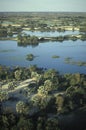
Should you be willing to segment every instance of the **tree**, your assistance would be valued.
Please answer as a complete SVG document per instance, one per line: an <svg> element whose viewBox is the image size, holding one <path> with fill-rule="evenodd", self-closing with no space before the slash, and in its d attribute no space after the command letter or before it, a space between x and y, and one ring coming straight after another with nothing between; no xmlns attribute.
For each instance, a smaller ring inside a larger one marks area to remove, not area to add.
<svg viewBox="0 0 86 130"><path fill-rule="evenodd" d="M6 77L8 74L7 68L6 68L2 66L0 66L0 79L6 79Z"/></svg>
<svg viewBox="0 0 86 130"><path fill-rule="evenodd" d="M33 97L32 95L31 101L33 105L33 106L37 106L39 109L41 102L41 96L37 94L36 93Z"/></svg>
<svg viewBox="0 0 86 130"><path fill-rule="evenodd" d="M32 72L31 74L31 78L34 78L38 86L39 83L42 79L42 75L37 73L38 72Z"/></svg>
<svg viewBox="0 0 86 130"><path fill-rule="evenodd" d="M44 78L47 79L54 79L54 77L56 77L58 73L58 71L57 73L54 69L51 69L47 70L44 74Z"/></svg>
<svg viewBox="0 0 86 130"><path fill-rule="evenodd" d="M45 128L45 120L47 120L43 117L39 117L37 121L37 130L44 130Z"/></svg>
<svg viewBox="0 0 86 130"><path fill-rule="evenodd" d="M0 28L0 37L7 37L7 29L6 28L2 28L1 30Z"/></svg>
<svg viewBox="0 0 86 130"><path fill-rule="evenodd" d="M2 102L6 100L8 100L9 96L8 97L8 92L0 90L0 102Z"/></svg>
<svg viewBox="0 0 86 130"><path fill-rule="evenodd" d="M17 125L18 130L34 130L34 127L32 123L32 120L28 119L24 119L26 118L22 116L21 115L19 121Z"/></svg>
<svg viewBox="0 0 86 130"><path fill-rule="evenodd" d="M35 65L30 65L29 69L30 71L30 73L35 72L37 70L37 66Z"/></svg>
<svg viewBox="0 0 86 130"><path fill-rule="evenodd" d="M71 85L76 85L81 83L81 77L79 73L75 73L77 74L71 74L70 78L69 76L70 84Z"/></svg>
<svg viewBox="0 0 86 130"><path fill-rule="evenodd" d="M22 76L22 70L20 69L18 70L16 70L14 74L16 79L19 80L21 80Z"/></svg>
<svg viewBox="0 0 86 130"><path fill-rule="evenodd" d="M53 86L53 82L52 84L51 80L47 80L44 82L45 90L46 91L48 92L51 91L53 88L54 90Z"/></svg>
<svg viewBox="0 0 86 130"><path fill-rule="evenodd" d="M17 36L18 42L22 42L22 34L20 32Z"/></svg>
<svg viewBox="0 0 86 130"><path fill-rule="evenodd" d="M29 108L25 102L21 101L19 101L16 105L16 111L21 114L28 114L29 110Z"/></svg>
<svg viewBox="0 0 86 130"><path fill-rule="evenodd" d="M3 115L2 116L2 120L3 126L1 127L5 127L2 129L4 129L8 128L9 126L9 124L7 116ZM7 130L8 130L9 129L7 129Z"/></svg>
<svg viewBox="0 0 86 130"><path fill-rule="evenodd" d="M64 99L63 95L59 94L60 95L57 95L56 99L57 111L58 112L60 113L63 112Z"/></svg>
<svg viewBox="0 0 86 130"><path fill-rule="evenodd" d="M52 90L54 89L52 82L50 80L46 80L44 83L44 85L40 86L39 86L38 90L38 94L42 95L47 97L48 93Z"/></svg>
<svg viewBox="0 0 86 130"><path fill-rule="evenodd" d="M9 90L13 90L16 86L16 83L14 82L9 82L8 87Z"/></svg>
<svg viewBox="0 0 86 130"><path fill-rule="evenodd" d="M86 102L85 99L86 101L85 93L86 95L86 92L84 88L83 87L73 86L75 87L72 86L70 87L66 90L66 95L68 96L73 107L73 109L79 107L84 106Z"/></svg>
<svg viewBox="0 0 86 130"><path fill-rule="evenodd" d="M60 130L58 124L58 120L54 118L48 118L48 121L47 119L45 130Z"/></svg>
<svg viewBox="0 0 86 130"><path fill-rule="evenodd" d="M37 94L33 96L31 100L33 104L33 106L38 107L40 109L45 109L48 104L49 101L47 100L49 99L45 98L47 97L39 94Z"/></svg>
<svg viewBox="0 0 86 130"><path fill-rule="evenodd" d="M48 92L48 91L45 86L39 86L38 90L38 94L42 95L43 97L43 95L46 96L47 96Z"/></svg>
<svg viewBox="0 0 86 130"><path fill-rule="evenodd" d="M39 40L38 37L34 36L29 36L31 35L27 36L29 35L23 35L25 36L20 35L19 37L18 35L18 45L24 46L31 45L38 45Z"/></svg>

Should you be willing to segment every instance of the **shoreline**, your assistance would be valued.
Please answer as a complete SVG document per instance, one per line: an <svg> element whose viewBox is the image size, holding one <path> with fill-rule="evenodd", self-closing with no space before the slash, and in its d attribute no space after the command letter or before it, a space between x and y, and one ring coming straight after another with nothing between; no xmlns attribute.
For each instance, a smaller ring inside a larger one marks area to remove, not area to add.
<svg viewBox="0 0 86 130"><path fill-rule="evenodd" d="M81 40L86 41L86 37L83 38L83 36L86 34L80 34L76 35L77 34L73 35L66 35L62 36L61 34L61 36L53 37L42 37L38 36L40 37L35 36L38 38L38 42L43 41L41 42L52 41L60 41L73 40L71 41ZM0 40L11 40L18 41L18 38L16 37L0 37ZM32 36L31 35L31 37L32 37Z"/></svg>

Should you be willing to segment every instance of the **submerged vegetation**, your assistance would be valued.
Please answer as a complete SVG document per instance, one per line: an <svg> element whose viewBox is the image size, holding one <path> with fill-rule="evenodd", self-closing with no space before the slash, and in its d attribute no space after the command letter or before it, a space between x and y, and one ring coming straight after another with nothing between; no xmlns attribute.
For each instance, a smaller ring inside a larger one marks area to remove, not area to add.
<svg viewBox="0 0 86 130"><path fill-rule="evenodd" d="M12 52L16 50L8 49L6 50L0 50L0 53L3 53Z"/></svg>
<svg viewBox="0 0 86 130"><path fill-rule="evenodd" d="M65 57L65 62L66 64L70 64L80 66L86 66L86 62L80 61L74 61L71 57L67 57L66 59Z"/></svg>

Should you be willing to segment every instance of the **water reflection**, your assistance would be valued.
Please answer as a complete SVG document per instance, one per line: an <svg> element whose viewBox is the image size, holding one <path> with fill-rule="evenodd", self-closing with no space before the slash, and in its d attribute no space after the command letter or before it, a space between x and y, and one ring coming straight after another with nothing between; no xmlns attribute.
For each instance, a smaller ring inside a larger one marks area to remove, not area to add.
<svg viewBox="0 0 86 130"><path fill-rule="evenodd" d="M72 61L78 61L85 62L86 60L86 42L78 40L74 42L72 41L63 41L62 43L60 42L51 42L39 43L36 47L32 46L23 47L18 46L16 41L0 41L0 64L10 66L14 66L18 65L19 66L23 66L28 67L28 66L36 64L38 67L47 68L53 68L57 70L62 73L73 73L77 72L86 74L86 66L79 66L76 64L66 64L65 62L65 58L70 57L74 60ZM39 57L37 57L32 61L27 61L26 59L26 55L30 53ZM53 55L56 55L60 57L58 58L52 58ZM6 50L4 53L3 50Z"/></svg>

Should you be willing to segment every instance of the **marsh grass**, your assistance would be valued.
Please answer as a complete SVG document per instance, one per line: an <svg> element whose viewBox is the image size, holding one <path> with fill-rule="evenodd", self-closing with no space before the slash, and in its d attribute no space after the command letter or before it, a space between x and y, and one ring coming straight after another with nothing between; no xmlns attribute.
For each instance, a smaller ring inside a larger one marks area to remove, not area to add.
<svg viewBox="0 0 86 130"><path fill-rule="evenodd" d="M73 57L68 57L66 58L65 59L65 63L68 64L80 66L86 66L86 62L84 61L75 61L71 58Z"/></svg>

